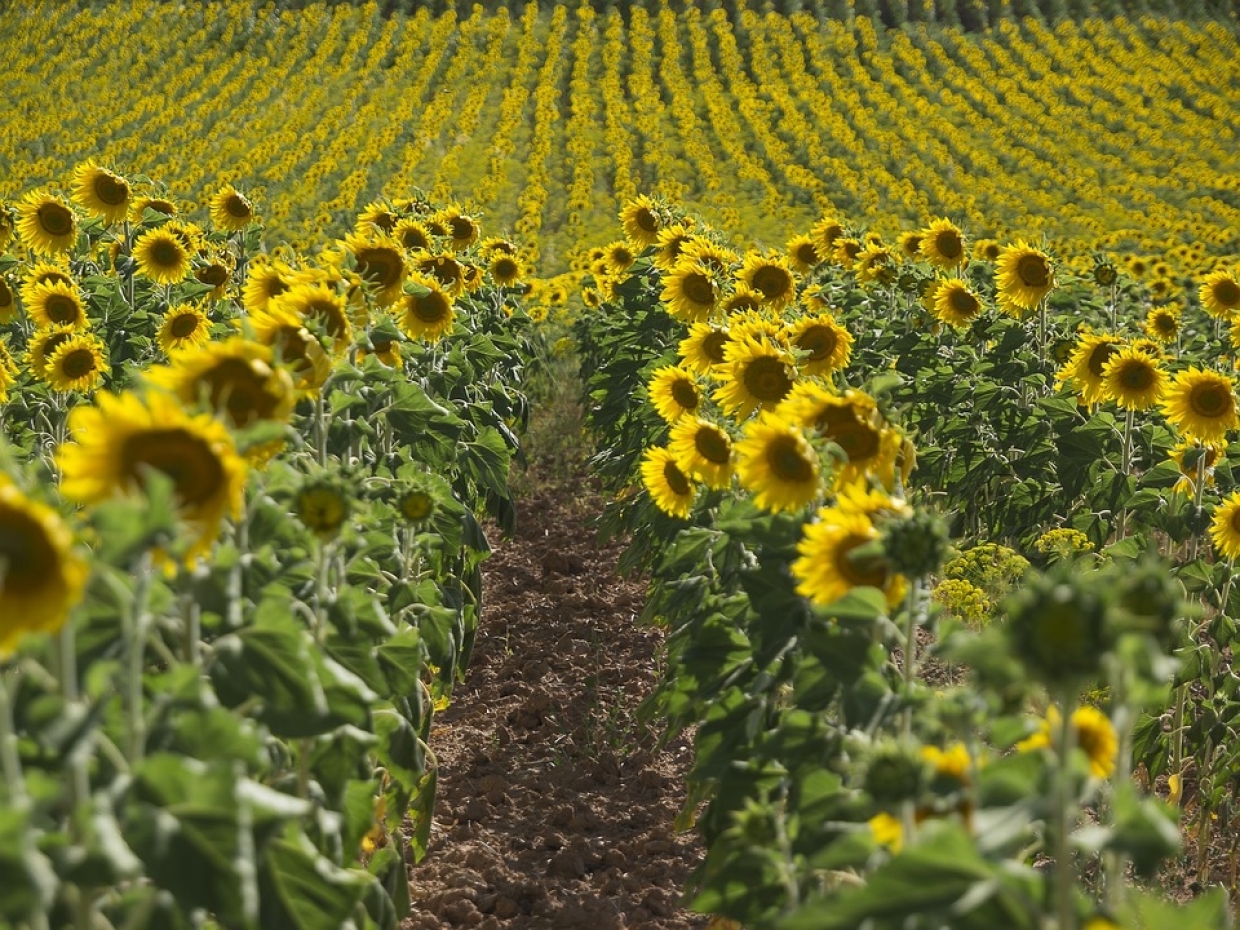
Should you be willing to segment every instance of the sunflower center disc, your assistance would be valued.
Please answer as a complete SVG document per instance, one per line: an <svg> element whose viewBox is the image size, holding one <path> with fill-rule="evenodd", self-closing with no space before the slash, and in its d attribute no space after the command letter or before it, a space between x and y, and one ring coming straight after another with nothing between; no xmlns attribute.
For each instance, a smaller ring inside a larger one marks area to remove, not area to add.
<svg viewBox="0 0 1240 930"><path fill-rule="evenodd" d="M859 534L850 534L839 546L835 566L839 574L849 582L850 586L869 586L882 588L887 580L886 564L881 556L853 556L851 552L870 541L867 537Z"/></svg>
<svg viewBox="0 0 1240 930"><path fill-rule="evenodd" d="M722 347L729 341L728 333L713 331L702 341L702 352L713 364L722 364L725 360Z"/></svg>
<svg viewBox="0 0 1240 930"><path fill-rule="evenodd" d="M420 321L430 324L442 321L446 316L448 312L446 301L439 296L434 294L414 300L413 313Z"/></svg>
<svg viewBox="0 0 1240 930"><path fill-rule="evenodd" d="M1229 280L1224 280L1215 285L1214 291L1214 297L1221 304L1226 307L1231 307L1240 302L1240 285L1233 281Z"/></svg>
<svg viewBox="0 0 1240 930"><path fill-rule="evenodd" d="M752 278L753 286L763 294L767 299L776 299L785 295L791 286L791 282L787 274L780 268L773 266L763 266L756 271Z"/></svg>
<svg viewBox="0 0 1240 930"><path fill-rule="evenodd" d="M699 401L698 391L691 381L684 380L676 380L671 386L670 393L677 404L684 410L693 411L698 407Z"/></svg>
<svg viewBox="0 0 1240 930"><path fill-rule="evenodd" d="M781 437L770 446L767 453L767 460L775 476L783 482L804 484L812 481L815 477L813 463L806 458L800 445L793 436Z"/></svg>
<svg viewBox="0 0 1240 930"><path fill-rule="evenodd" d="M96 180L94 187L94 193L99 200L110 206L118 206L125 203L129 195L129 186L115 176L103 175Z"/></svg>
<svg viewBox="0 0 1240 930"><path fill-rule="evenodd" d="M693 272L685 277L682 287L684 293L690 300L697 304L707 306L713 306L715 299L715 293L710 277L700 272Z"/></svg>
<svg viewBox="0 0 1240 930"><path fill-rule="evenodd" d="M1037 255L1023 255L1017 263L1017 273L1023 284L1030 287L1044 287L1048 283L1049 275L1049 269L1044 259Z"/></svg>
<svg viewBox="0 0 1240 930"><path fill-rule="evenodd" d="M170 332L173 337L179 339L183 339L190 336L195 333L199 325L199 320L197 316L193 314L182 314L174 319L170 326Z"/></svg>
<svg viewBox="0 0 1240 930"><path fill-rule="evenodd" d="M1215 418L1224 414L1230 408L1230 395L1218 386L1206 385L1193 391L1190 395L1190 406L1197 415L1208 418Z"/></svg>
<svg viewBox="0 0 1240 930"><path fill-rule="evenodd" d="M838 340L836 334L827 326L814 326L807 329L797 342L798 347L810 352L810 360L816 362L828 359L835 350Z"/></svg>
<svg viewBox="0 0 1240 930"><path fill-rule="evenodd" d="M235 193L225 201L225 209L230 216L239 219L246 219L250 217L252 212L250 203L243 197Z"/></svg>
<svg viewBox="0 0 1240 930"><path fill-rule="evenodd" d="M774 403L783 399L791 389L792 384L781 361L770 357L760 357L747 366L743 377L744 385L752 396L764 403Z"/></svg>
<svg viewBox="0 0 1240 930"><path fill-rule="evenodd" d="M36 591L46 583L57 562L56 554L42 526L27 514L7 508L0 512L0 567L5 591L18 594Z"/></svg>
<svg viewBox="0 0 1240 930"><path fill-rule="evenodd" d="M682 496L688 495L691 491L691 486L687 478L674 462L668 461L664 467L664 477L668 485L675 494Z"/></svg>
<svg viewBox="0 0 1240 930"><path fill-rule="evenodd" d="M191 505L203 503L219 492L225 481L223 466L215 452L205 440L183 429L154 430L130 436L121 450L121 467L123 474L141 485L147 469L159 470L173 481L177 497L182 504Z"/></svg>
<svg viewBox="0 0 1240 930"><path fill-rule="evenodd" d="M175 267L179 265L183 254L178 244L170 240L160 240L153 244L150 251L150 255L154 263L162 267Z"/></svg>
<svg viewBox="0 0 1240 930"><path fill-rule="evenodd" d="M69 297L62 295L53 295L46 303L47 315L52 322L58 324L71 323L78 320L80 313L80 308L76 301Z"/></svg>
<svg viewBox="0 0 1240 930"><path fill-rule="evenodd" d="M730 458L730 445L726 437L716 429L712 427L699 429L696 433L694 439L695 448L702 457L714 464L721 465L727 464Z"/></svg>
<svg viewBox="0 0 1240 930"><path fill-rule="evenodd" d="M55 236L61 236L69 234L73 228L73 216L70 210L59 204L50 203L43 205L38 208L37 214L40 225L48 234Z"/></svg>
<svg viewBox="0 0 1240 930"><path fill-rule="evenodd" d="M88 349L77 349L68 353L62 361L62 371L68 380L76 380L89 375L96 370L96 360L93 352Z"/></svg>

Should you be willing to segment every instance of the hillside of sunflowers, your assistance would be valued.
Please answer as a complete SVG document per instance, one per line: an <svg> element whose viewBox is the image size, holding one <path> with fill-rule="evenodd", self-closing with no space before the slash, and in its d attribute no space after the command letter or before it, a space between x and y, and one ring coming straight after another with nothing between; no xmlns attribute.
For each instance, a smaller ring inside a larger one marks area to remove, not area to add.
<svg viewBox="0 0 1240 930"><path fill-rule="evenodd" d="M0 926L20 928L422 928L418 873L443 845L440 760L498 589L537 603L586 563L543 547L541 571L483 584L486 559L521 527L531 443L586 447L564 495L603 494L593 528L625 545L621 567L642 585L632 622L660 637L640 715L659 743L691 746L673 825L701 848L673 913L657 895L605 925L807 930L1088 930L1231 927L1240 891L1240 589L1232 578L1240 549L1240 21L1223 0L846 0L488 5L37 0L0 7L0 475ZM594 926L465 874L442 926ZM578 849L557 833L547 865L619 883L633 850ZM572 393L582 421L534 435L556 390ZM638 754L607 719L588 735L589 753ZM509 735L475 754L502 772ZM550 818L599 832L570 805ZM546 611L549 630L581 619Z"/></svg>

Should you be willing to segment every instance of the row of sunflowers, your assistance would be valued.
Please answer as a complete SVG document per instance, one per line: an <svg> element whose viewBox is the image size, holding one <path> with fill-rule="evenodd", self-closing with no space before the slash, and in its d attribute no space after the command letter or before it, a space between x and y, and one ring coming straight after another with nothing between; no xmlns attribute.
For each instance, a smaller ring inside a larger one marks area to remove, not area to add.
<svg viewBox="0 0 1240 930"><path fill-rule="evenodd" d="M1212 873L1207 851L1221 842L1235 856L1238 680L1226 659L1238 639L1231 568L1240 552L1240 493L1230 465L1240 414L1233 363L1240 340L1240 266L1221 257L1202 264L1192 284L1171 300L1119 254L1062 256L1048 244L975 238L949 218L935 218L891 241L828 215L779 250L734 250L728 237L676 203L638 196L621 211L623 237L589 252L584 312L572 331L580 346L597 471L617 493L607 525L633 536L627 562L652 572L646 619L669 630L667 671L648 708L675 732L691 731L696 752L681 826L697 825L708 851L690 889L693 907L757 928L1084 927L1227 926L1227 894L1202 895L1185 915L1139 887L1187 842L1199 853L1200 880L1236 884L1236 875Z"/></svg>
<svg viewBox="0 0 1240 930"><path fill-rule="evenodd" d="M203 914L224 927L395 928L409 911L408 866L426 852L437 787L430 723L466 667L481 611L482 515L511 530L515 516L507 476L528 411L519 386L531 349L517 246L506 238L482 238L477 220L452 204L436 205L421 195L370 204L347 235L311 255L263 248L261 222L248 195L226 184L192 213L159 184L87 161L59 189L42 186L0 212L0 832L0 924L30 927L200 926Z"/></svg>

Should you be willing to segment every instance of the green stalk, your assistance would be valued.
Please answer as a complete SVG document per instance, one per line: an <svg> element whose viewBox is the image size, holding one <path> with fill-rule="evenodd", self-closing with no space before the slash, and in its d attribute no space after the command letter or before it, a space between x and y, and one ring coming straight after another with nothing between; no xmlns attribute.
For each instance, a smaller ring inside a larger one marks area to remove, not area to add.
<svg viewBox="0 0 1240 930"><path fill-rule="evenodd" d="M902 712L901 733L904 738L911 736L912 728L913 710L911 704L912 689L916 671L916 633L918 616L920 608L921 578L911 580L906 597L904 635L903 689L905 701L909 702Z"/></svg>
<svg viewBox="0 0 1240 930"><path fill-rule="evenodd" d="M1133 445L1133 437L1135 414L1135 409L1127 409L1122 437L1121 466L1122 473L1126 476L1132 475ZM1128 512L1126 506L1121 509L1117 519L1117 540L1123 540L1127 534L1127 520Z"/></svg>
<svg viewBox="0 0 1240 930"><path fill-rule="evenodd" d="M150 620L148 607L153 571L152 556L148 550L141 558L136 576L136 587L127 614L126 634L129 660L127 687L128 734L129 742L127 755L132 766L138 764L144 756L146 735L143 696L143 677L145 658L145 647Z"/></svg>
<svg viewBox="0 0 1240 930"><path fill-rule="evenodd" d="M7 807L24 813L29 810L31 802L25 786L16 733L13 721L12 708L8 687L8 671L0 667L0 766L7 792ZM30 930L48 930L49 921L42 901L29 917ZM33 830L27 829L22 838L24 852L30 856L37 853Z"/></svg>
<svg viewBox="0 0 1240 930"><path fill-rule="evenodd" d="M1061 718L1057 744L1059 766L1055 801L1057 827L1055 831L1055 893L1057 920L1057 930L1076 930L1076 916L1073 897L1075 882L1072 865L1070 838L1075 810L1072 788L1072 766L1075 737L1072 720L1075 704L1075 694L1066 688L1061 697Z"/></svg>

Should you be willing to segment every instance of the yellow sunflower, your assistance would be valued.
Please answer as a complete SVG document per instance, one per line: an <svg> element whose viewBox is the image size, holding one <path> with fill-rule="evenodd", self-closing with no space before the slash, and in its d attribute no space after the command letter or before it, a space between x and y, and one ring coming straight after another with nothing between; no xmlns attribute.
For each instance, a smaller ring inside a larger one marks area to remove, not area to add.
<svg viewBox="0 0 1240 930"><path fill-rule="evenodd" d="M725 363L724 348L730 337L727 329L704 322L698 322L690 326L688 335L679 344L678 349L683 367L699 374L712 374L716 366Z"/></svg>
<svg viewBox="0 0 1240 930"><path fill-rule="evenodd" d="M656 250L652 258L653 264L662 271L670 272L680 263L686 249L699 241L686 223L675 223L660 229L656 242Z"/></svg>
<svg viewBox="0 0 1240 930"><path fill-rule="evenodd" d="M412 252L431 249L433 240L432 236L428 228L421 222L412 218L406 218L397 222L391 232L391 237L405 249Z"/></svg>
<svg viewBox="0 0 1240 930"><path fill-rule="evenodd" d="M897 245L902 255L907 259L915 261L921 259L921 245L924 235L921 230L907 231L900 234L897 239Z"/></svg>
<svg viewBox="0 0 1240 930"><path fill-rule="evenodd" d="M4 276L0 274L0 325L7 324L15 318L18 310L16 296L9 282Z"/></svg>
<svg viewBox="0 0 1240 930"><path fill-rule="evenodd" d="M1106 385L1104 377L1105 366L1124 346L1123 339L1107 334L1084 333L1068 361L1056 374L1056 379L1063 382L1071 381L1076 386L1081 405L1092 405L1100 403L1106 398Z"/></svg>
<svg viewBox="0 0 1240 930"><path fill-rule="evenodd" d="M1053 267L1048 254L1019 240L1015 245L1005 247L1000 256L996 273L997 290L1001 307L1011 315L1021 318L1036 308L1040 302L1056 285Z"/></svg>
<svg viewBox="0 0 1240 930"><path fill-rule="evenodd" d="M669 314L687 323L698 323L704 321L717 310L721 294L720 287L711 270L704 266L691 262L682 262L676 266L668 276L660 298L664 303Z"/></svg>
<svg viewBox="0 0 1240 930"><path fill-rule="evenodd" d="M523 273L520 261L516 256L502 253L497 253L490 259L488 269L493 281L499 286L511 286L519 283Z"/></svg>
<svg viewBox="0 0 1240 930"><path fill-rule="evenodd" d="M0 405L8 400L9 391L15 382L18 370L10 354L2 336L0 336Z"/></svg>
<svg viewBox="0 0 1240 930"><path fill-rule="evenodd" d="M950 221L945 218L939 218L921 231L921 240L919 248L920 257L932 265L947 270L958 268L965 262L967 255L965 248L963 232Z"/></svg>
<svg viewBox="0 0 1240 930"><path fill-rule="evenodd" d="M720 305L721 311L727 315L751 313L759 311L762 304L762 295L745 286L741 285L736 287L732 293L723 299Z"/></svg>
<svg viewBox="0 0 1240 930"><path fill-rule="evenodd" d="M315 321L332 341L333 352L337 354L343 353L351 345L353 333L345 298L335 288L324 282L294 284L289 290L274 298L273 303L278 303L308 322Z"/></svg>
<svg viewBox="0 0 1240 930"><path fill-rule="evenodd" d="M729 412L737 418L743 418L760 408L769 409L775 406L787 396L795 381L795 362L787 351L767 340L746 335L730 339L724 347L725 363L719 372L723 380L712 396Z"/></svg>
<svg viewBox="0 0 1240 930"><path fill-rule="evenodd" d="M670 433L669 450L682 472L712 488L719 489L728 487L731 483L733 467L733 444L730 436L721 426L696 416L685 416L675 422Z"/></svg>
<svg viewBox="0 0 1240 930"><path fill-rule="evenodd" d="M425 276L429 275L437 281L441 289L454 298L459 297L466 290L466 266L451 252L432 254L424 252L414 256L415 269ZM551 301L563 303L567 296L558 299L553 292L550 296Z"/></svg>
<svg viewBox="0 0 1240 930"><path fill-rule="evenodd" d="M46 365L51 356L59 346L77 332L72 326L59 325L43 329L36 330L27 344L26 363L30 371L41 380L47 381L49 376Z"/></svg>
<svg viewBox="0 0 1240 930"><path fill-rule="evenodd" d="M181 238L162 227L142 233L134 242L133 255L139 273L158 284L169 285L178 283L185 279L192 270L191 255Z"/></svg>
<svg viewBox="0 0 1240 930"><path fill-rule="evenodd" d="M210 198L209 213L211 220L218 229L232 232L246 229L250 224L256 221L256 215L251 201L230 184L225 186Z"/></svg>
<svg viewBox="0 0 1240 930"><path fill-rule="evenodd" d="M1143 328L1145 333L1151 338L1165 344L1175 343L1179 335L1181 310L1177 307L1168 306L1152 308L1147 314Z"/></svg>
<svg viewBox="0 0 1240 930"><path fill-rule="evenodd" d="M130 213L130 217L134 223L142 223L145 219L145 214L148 209L167 218L176 217L179 211L175 203L165 198L149 196L137 197L133 202Z"/></svg>
<svg viewBox="0 0 1240 930"><path fill-rule="evenodd" d="M62 341L47 358L43 367L44 378L53 389L62 392L88 392L99 385L107 368L104 343L92 334L79 332Z"/></svg>
<svg viewBox="0 0 1240 930"><path fill-rule="evenodd" d="M288 372L275 366L273 350L268 346L237 336L220 343L210 343L178 353L170 366L152 366L145 375L147 382L172 393L185 405L192 406L202 403L234 427L245 428L259 421L288 422L295 404L294 384Z"/></svg>
<svg viewBox="0 0 1240 930"><path fill-rule="evenodd" d="M245 284L242 290L242 305L248 312L253 313L266 309L273 300L290 289L296 281L296 272L283 260L264 255L255 259L248 267Z"/></svg>
<svg viewBox="0 0 1240 930"><path fill-rule="evenodd" d="M234 268L235 262L230 253L221 251L193 269L193 275L196 281L212 289L203 296L204 300L212 301L221 300L226 296L229 284Z"/></svg>
<svg viewBox="0 0 1240 930"><path fill-rule="evenodd" d="M1161 399L1167 384L1167 376L1156 360L1140 349L1131 346L1120 349L1109 357L1103 367L1103 384L1104 396L1126 410L1144 410L1155 406Z"/></svg>
<svg viewBox="0 0 1240 930"><path fill-rule="evenodd" d="M980 299L964 280L957 279L941 280L935 289L931 311L937 319L955 328L962 329L968 328L981 312L982 306Z"/></svg>
<svg viewBox="0 0 1240 930"><path fill-rule="evenodd" d="M77 238L78 218L71 205L62 198L44 189L29 192L17 206L17 231L30 250L35 254L51 257L71 250Z"/></svg>
<svg viewBox="0 0 1240 930"><path fill-rule="evenodd" d="M857 254L853 269L861 283L870 283L875 282L886 285L892 283L895 279L894 257L889 249L880 244L872 243L867 245Z"/></svg>
<svg viewBox="0 0 1240 930"><path fill-rule="evenodd" d="M802 318L789 326L789 341L794 348L807 354L800 361L800 370L807 375L824 375L847 368L850 360L853 336L828 313L816 316Z"/></svg>
<svg viewBox="0 0 1240 930"><path fill-rule="evenodd" d="M744 436L736 446L738 478L742 487L752 492L756 506L775 512L800 509L821 495L819 457L798 427L770 414L765 414L747 424Z"/></svg>
<svg viewBox="0 0 1240 930"><path fill-rule="evenodd" d="M648 196L640 195L623 206L619 217L626 236L633 242L638 249L643 249L656 243L660 229L665 225L664 218L665 211L653 200Z"/></svg>
<svg viewBox="0 0 1240 930"><path fill-rule="evenodd" d="M1224 456L1225 446L1218 444L1205 444L1194 441L1183 440L1169 452L1169 457L1177 466L1181 474L1172 491L1194 497L1199 474L1207 488L1215 485L1215 467Z"/></svg>
<svg viewBox="0 0 1240 930"><path fill-rule="evenodd" d="M666 366L654 371L648 387L648 395L651 403L662 418L669 423L674 423L683 416L695 414L701 406L703 399L702 393L692 373L674 366Z"/></svg>
<svg viewBox="0 0 1240 930"><path fill-rule="evenodd" d="M62 325L66 325L74 329L81 329L89 327L84 300L76 284L68 284L57 281L36 285L27 291L25 295L27 313L37 327L45 328Z"/></svg>
<svg viewBox="0 0 1240 930"><path fill-rule="evenodd" d="M874 549L882 534L865 514L844 511L836 506L819 509L814 521L803 528L803 536L797 546L798 558L792 563L791 571L797 582L796 591L817 605L830 605L857 587L872 587L883 591L889 605L895 605L903 595L903 579L891 570L886 558Z"/></svg>
<svg viewBox="0 0 1240 930"><path fill-rule="evenodd" d="M1199 440L1204 443L1224 442L1228 431L1240 428L1234 382L1230 377L1216 372L1191 367L1175 376L1162 402L1162 409L1167 418L1187 438Z"/></svg>
<svg viewBox="0 0 1240 930"><path fill-rule="evenodd" d="M973 248L973 257L979 260L994 262L998 261L1002 254L1002 247L998 241L993 239L982 239L976 241Z"/></svg>
<svg viewBox="0 0 1240 930"><path fill-rule="evenodd" d="M156 340L161 349L168 355L202 345L209 341L211 333L211 322L204 311L197 306L186 304L179 304L168 307L157 333Z"/></svg>
<svg viewBox="0 0 1240 930"><path fill-rule="evenodd" d="M1072 719L1075 747L1086 754L1091 775L1096 778L1107 778L1114 772L1118 753L1118 740L1114 729L1108 717L1096 708L1087 705L1079 707L1073 714ZM1058 734L1061 715L1057 707L1052 705L1048 709L1046 718L1040 723L1038 731L1016 744L1016 750L1023 752L1052 747L1052 734Z"/></svg>
<svg viewBox="0 0 1240 930"><path fill-rule="evenodd" d="M761 295L763 305L776 309L782 308L796 297L796 278L792 270L784 259L778 256L765 256L757 252L750 252L745 258L738 275L739 281Z"/></svg>
<svg viewBox="0 0 1240 930"><path fill-rule="evenodd" d="M1198 294L1203 307L1211 316L1222 319L1230 319L1240 307L1240 281L1234 272L1220 270L1208 275L1200 287Z"/></svg>
<svg viewBox="0 0 1240 930"><path fill-rule="evenodd" d="M457 205L452 205L439 212L436 218L445 226L451 239L451 244L454 249L459 251L467 248L477 242L480 234L480 229L476 220L465 212Z"/></svg>
<svg viewBox="0 0 1240 930"><path fill-rule="evenodd" d="M786 246L786 251L789 262L798 273L806 274L822 262L822 257L818 247L810 236L802 234L796 236L789 240Z"/></svg>
<svg viewBox="0 0 1240 930"><path fill-rule="evenodd" d="M455 321L454 302L450 293L432 276L413 271L408 279L410 285L415 287L418 293L406 293L398 306L397 326L411 339L434 342L451 332Z"/></svg>
<svg viewBox="0 0 1240 930"><path fill-rule="evenodd" d="M61 518L51 509L28 498L0 473L0 660L12 654L23 636L30 633L55 633L62 627L71 609L81 600L89 571L87 563L74 551L72 536Z"/></svg>
<svg viewBox="0 0 1240 930"><path fill-rule="evenodd" d="M381 307L390 306L399 300L409 269L401 247L395 240L378 234L366 237L351 233L344 241L345 247L353 255L357 273L371 289L377 303Z"/></svg>
<svg viewBox="0 0 1240 930"><path fill-rule="evenodd" d="M652 447L646 451L641 467L642 480L654 503L667 514L684 519L689 515L696 493L692 479L682 470L671 453L666 449Z"/></svg>
<svg viewBox="0 0 1240 930"><path fill-rule="evenodd" d="M313 396L325 383L331 372L331 361L318 340L305 326L302 317L276 300L267 309L251 314L250 320L257 342L272 347L281 363L288 366L294 378L297 390L308 396Z"/></svg>
<svg viewBox="0 0 1240 930"><path fill-rule="evenodd" d="M366 234L368 226L374 226L384 233L392 233L401 219L400 214L389 205L381 201L373 201L362 208L357 217L356 226L357 231Z"/></svg>
<svg viewBox="0 0 1240 930"><path fill-rule="evenodd" d="M1233 560L1240 556L1240 490L1233 493L1220 504L1213 515L1210 532L1216 551L1226 559Z"/></svg>
<svg viewBox="0 0 1240 930"><path fill-rule="evenodd" d="M852 269L865 245L858 239L854 237L841 237L835 240L832 258L835 263L846 269Z"/></svg>
<svg viewBox="0 0 1240 930"><path fill-rule="evenodd" d="M818 247L819 254L825 257L835 254L835 243L845 234L845 228L838 220L832 217L824 217L810 229L810 236Z"/></svg>
<svg viewBox="0 0 1240 930"><path fill-rule="evenodd" d="M85 210L88 215L101 218L107 225L123 221L129 213L132 197L132 192L129 182L118 174L89 161L74 170L71 199Z"/></svg>
<svg viewBox="0 0 1240 930"><path fill-rule="evenodd" d="M0 251L5 250L16 232L16 224L15 219L10 207L2 200L0 200Z"/></svg>
<svg viewBox="0 0 1240 930"><path fill-rule="evenodd" d="M372 354L388 367L395 368L400 367L402 359L400 344L396 339L383 337L371 334L369 348L359 350L359 363L369 355Z"/></svg>
<svg viewBox="0 0 1240 930"><path fill-rule="evenodd" d="M895 468L904 443L898 432L887 425L873 397L851 388L842 394L836 394L810 381L796 386L778 411L780 415L804 429L814 431L837 446L847 459L838 466L832 484L838 489L868 482L870 476L877 477L885 488L894 488Z"/></svg>

